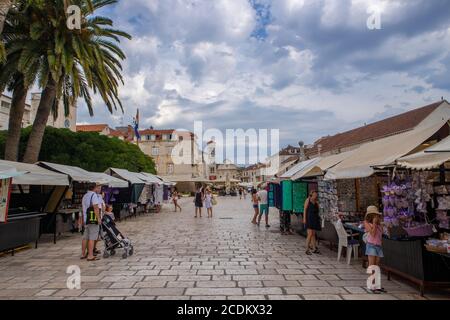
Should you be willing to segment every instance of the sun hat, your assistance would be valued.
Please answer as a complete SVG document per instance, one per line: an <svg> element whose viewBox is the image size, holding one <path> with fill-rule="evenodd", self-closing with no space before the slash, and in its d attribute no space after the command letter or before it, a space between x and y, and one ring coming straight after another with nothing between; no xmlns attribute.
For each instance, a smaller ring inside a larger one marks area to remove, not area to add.
<svg viewBox="0 0 450 320"><path fill-rule="evenodd" d="M377 207L375 206L369 206L367 209L366 215L373 214L382 215L379 211Z"/></svg>

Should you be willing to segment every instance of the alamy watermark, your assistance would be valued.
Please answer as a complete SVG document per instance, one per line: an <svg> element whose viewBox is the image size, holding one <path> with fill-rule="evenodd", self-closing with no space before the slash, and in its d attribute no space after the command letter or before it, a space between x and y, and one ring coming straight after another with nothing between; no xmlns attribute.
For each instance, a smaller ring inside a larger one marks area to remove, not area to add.
<svg viewBox="0 0 450 320"><path fill-rule="evenodd" d="M173 147L171 155L172 161L175 165L188 165L203 164L210 165L228 160L232 161L236 165L246 165L258 163L266 163L264 175L273 175L277 173L279 169L279 160L277 156L280 149L280 136L279 129L260 129L250 128L245 130L241 128L221 130L217 128L209 128L205 130L202 121L194 121L194 128L193 137L189 139L179 139L175 146ZM180 129L175 132L188 132L184 129Z"/></svg>
<svg viewBox="0 0 450 320"><path fill-rule="evenodd" d="M375 6L375 5L367 8L367 14L369 14L366 25L369 30L381 30L382 28L382 24L381 17L382 11L380 7L381 6Z"/></svg>
<svg viewBox="0 0 450 320"><path fill-rule="evenodd" d="M75 5L69 5L66 11L67 17L66 24L68 29L71 30L81 30L81 10L79 6Z"/></svg>
<svg viewBox="0 0 450 320"><path fill-rule="evenodd" d="M71 275L67 277L66 285L69 290L80 290L81 288L81 270L79 266L77 265L71 265L67 267L66 273Z"/></svg>

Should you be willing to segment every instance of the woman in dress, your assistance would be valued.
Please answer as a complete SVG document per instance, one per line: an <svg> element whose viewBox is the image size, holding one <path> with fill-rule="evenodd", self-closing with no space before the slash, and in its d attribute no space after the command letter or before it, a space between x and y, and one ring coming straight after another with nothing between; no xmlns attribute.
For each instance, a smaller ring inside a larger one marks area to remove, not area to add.
<svg viewBox="0 0 450 320"><path fill-rule="evenodd" d="M303 222L307 230L306 251L306 255L312 255L312 253L321 254L317 246L316 237L316 232L321 230L321 223L319 214L318 195L317 191L312 191L309 196L305 202L304 209L304 215Z"/></svg>
<svg viewBox="0 0 450 320"><path fill-rule="evenodd" d="M252 201L254 212L254 216L252 220L252 223L256 225L257 223L257 219L259 215L259 199L256 188L255 190L254 188L251 193L252 193L251 201Z"/></svg>
<svg viewBox="0 0 450 320"><path fill-rule="evenodd" d="M172 200L174 204L175 210L175 212L177 212L177 208L179 208L181 213L182 209L181 206L178 204L179 194L176 187L174 187L172 194Z"/></svg>
<svg viewBox="0 0 450 320"><path fill-rule="evenodd" d="M208 218L212 218L213 214L212 206L213 208L212 200L213 196L211 191L209 187L207 189L206 187L205 200L205 207L207 211L208 217Z"/></svg>
<svg viewBox="0 0 450 320"><path fill-rule="evenodd" d="M194 200L195 206L195 217L196 219L199 214L200 219L202 216L202 210L204 198L203 186L199 185L195 194Z"/></svg>

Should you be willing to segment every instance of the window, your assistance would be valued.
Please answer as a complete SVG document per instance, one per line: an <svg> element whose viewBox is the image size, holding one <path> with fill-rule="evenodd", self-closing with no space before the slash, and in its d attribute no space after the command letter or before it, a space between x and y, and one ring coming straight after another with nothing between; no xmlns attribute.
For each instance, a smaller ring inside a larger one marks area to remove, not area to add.
<svg viewBox="0 0 450 320"><path fill-rule="evenodd" d="M174 170L174 165L172 164L168 164L167 167L167 174L173 174Z"/></svg>
<svg viewBox="0 0 450 320"><path fill-rule="evenodd" d="M152 147L152 155L154 156L158 156L159 154L159 148L157 147Z"/></svg>
<svg viewBox="0 0 450 320"><path fill-rule="evenodd" d="M1 107L4 111L8 111L10 108L11 104L5 101L1 101Z"/></svg>
<svg viewBox="0 0 450 320"><path fill-rule="evenodd" d="M179 140L180 142L183 141L184 137L183 139L183 136L179 136Z"/></svg>

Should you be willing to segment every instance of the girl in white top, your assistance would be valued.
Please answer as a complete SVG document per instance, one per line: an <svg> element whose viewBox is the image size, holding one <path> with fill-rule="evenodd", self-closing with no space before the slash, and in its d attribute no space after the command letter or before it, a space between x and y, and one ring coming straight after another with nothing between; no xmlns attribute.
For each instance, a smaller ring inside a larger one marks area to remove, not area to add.
<svg viewBox="0 0 450 320"><path fill-rule="evenodd" d="M205 206L207 210L208 218L212 218L213 214L212 209L213 205L212 204L212 198L213 196L211 191L208 187L206 190L205 199Z"/></svg>

